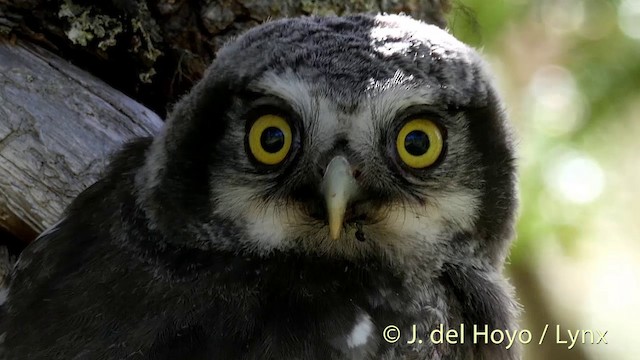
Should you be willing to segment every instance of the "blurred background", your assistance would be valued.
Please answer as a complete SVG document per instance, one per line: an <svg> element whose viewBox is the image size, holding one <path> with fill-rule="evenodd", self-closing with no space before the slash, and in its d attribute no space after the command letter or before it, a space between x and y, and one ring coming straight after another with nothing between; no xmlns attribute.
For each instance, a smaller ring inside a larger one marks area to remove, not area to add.
<svg viewBox="0 0 640 360"><path fill-rule="evenodd" d="M517 239L508 264L508 271L525 311L521 328L531 330L535 341L526 347L526 359L640 359L640 281L640 0L542 0L538 1L508 0L489 1L461 0L456 3L449 18L451 30L458 38L481 49L497 76L497 84L506 100L509 115L516 127L519 144L521 208ZM606 345L578 345L569 351L566 344L555 344L554 325L560 325L566 339L566 329L608 331ZM536 338L547 323L551 325L545 341L540 347Z"/></svg>

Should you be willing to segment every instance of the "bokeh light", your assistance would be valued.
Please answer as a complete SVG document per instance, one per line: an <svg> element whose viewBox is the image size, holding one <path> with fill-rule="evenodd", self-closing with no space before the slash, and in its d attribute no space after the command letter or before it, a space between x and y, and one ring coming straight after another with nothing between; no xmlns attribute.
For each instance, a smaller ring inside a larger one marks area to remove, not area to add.
<svg viewBox="0 0 640 360"><path fill-rule="evenodd" d="M569 151L558 155L555 159L551 159L545 178L546 184L558 198L577 204L584 204L592 202L598 198L602 193L605 185L605 176L601 167L595 160L584 154Z"/></svg>
<svg viewBox="0 0 640 360"><path fill-rule="evenodd" d="M473 14L471 18L453 14L452 30L455 35L483 50L498 78L496 83L505 99L509 115L516 128L520 179L521 211L517 229L518 236L507 266L525 311L521 328L540 331L545 324L575 329L608 331L608 345L581 345L569 350L553 341L539 345L525 345L525 360L640 360L640 344L634 324L640 322L640 156L640 8L640 0L559 0L486 2L479 0L462 0L466 14Z"/></svg>
<svg viewBox="0 0 640 360"><path fill-rule="evenodd" d="M625 35L636 40L640 40L640 1L636 0L625 0L620 3L618 10L619 20L619 24L620 28Z"/></svg>

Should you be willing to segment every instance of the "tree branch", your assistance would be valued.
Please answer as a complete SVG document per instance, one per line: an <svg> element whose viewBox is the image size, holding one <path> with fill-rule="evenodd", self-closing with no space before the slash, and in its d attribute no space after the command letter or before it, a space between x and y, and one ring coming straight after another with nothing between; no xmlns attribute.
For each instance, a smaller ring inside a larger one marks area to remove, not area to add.
<svg viewBox="0 0 640 360"><path fill-rule="evenodd" d="M28 241L58 218L70 200L96 180L106 164L107 157L124 142L132 138L152 135L158 131L163 123L156 114L99 80L49 52L23 42L18 42L14 45L6 42L0 45L0 142L0 226L23 239Z"/></svg>

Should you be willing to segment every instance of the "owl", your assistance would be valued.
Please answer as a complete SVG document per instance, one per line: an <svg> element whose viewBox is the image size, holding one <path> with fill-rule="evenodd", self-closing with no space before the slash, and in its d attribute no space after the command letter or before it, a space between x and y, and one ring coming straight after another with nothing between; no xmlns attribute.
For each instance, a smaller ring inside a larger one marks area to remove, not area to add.
<svg viewBox="0 0 640 360"><path fill-rule="evenodd" d="M262 24L225 45L198 84L173 109L159 135L130 142L114 156L103 178L79 195L66 210L64 216L25 250L15 267L1 319L2 351L5 359L383 359L464 359L519 360L519 349L474 337L474 328L515 331L519 306L502 271L512 237L517 203L514 146L501 101L480 55L444 30L403 15L354 15L345 17L308 17L283 19ZM438 329L458 331L458 341L439 341L431 335Z"/></svg>

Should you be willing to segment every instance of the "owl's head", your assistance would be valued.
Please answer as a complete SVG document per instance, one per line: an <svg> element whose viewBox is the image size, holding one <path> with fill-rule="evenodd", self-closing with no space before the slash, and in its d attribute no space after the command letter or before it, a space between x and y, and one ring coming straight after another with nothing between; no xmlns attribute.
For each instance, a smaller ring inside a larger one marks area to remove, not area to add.
<svg viewBox="0 0 640 360"><path fill-rule="evenodd" d="M282 19L255 28L223 47L204 77L174 109L162 134L155 139L139 178L140 196L153 225L175 240L195 246L263 255L279 251L354 259L378 258L400 263L451 260L471 256L496 265L502 264L511 234L516 203L513 152L500 101L477 53L438 27L403 16L385 15L373 17L363 15L344 17Z"/></svg>

